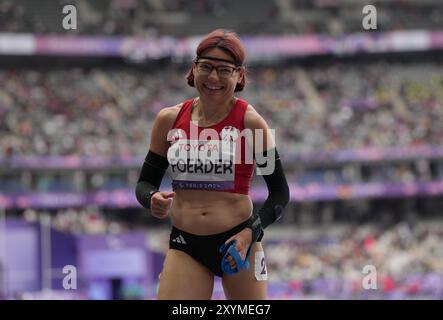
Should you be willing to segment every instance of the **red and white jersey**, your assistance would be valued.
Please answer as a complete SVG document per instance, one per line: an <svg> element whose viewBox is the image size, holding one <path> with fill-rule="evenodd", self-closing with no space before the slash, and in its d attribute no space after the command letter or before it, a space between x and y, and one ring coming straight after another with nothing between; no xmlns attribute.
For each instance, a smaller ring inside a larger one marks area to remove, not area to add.
<svg viewBox="0 0 443 320"><path fill-rule="evenodd" d="M201 127L196 123L191 121L191 115L194 98L184 102L168 135L169 147L167 156L170 166L168 170L172 178L172 184L173 190L180 189L188 189L229 192L234 193L248 194L250 182L254 166L254 160L252 154L252 148L248 145L244 125L244 117L248 104L244 99L237 99L234 106L227 116L217 124L206 127Z"/></svg>

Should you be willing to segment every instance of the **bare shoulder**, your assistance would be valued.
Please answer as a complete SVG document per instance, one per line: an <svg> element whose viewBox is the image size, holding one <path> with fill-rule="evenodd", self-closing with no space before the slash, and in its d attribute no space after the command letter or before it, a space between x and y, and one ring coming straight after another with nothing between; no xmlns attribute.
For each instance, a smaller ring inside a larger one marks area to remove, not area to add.
<svg viewBox="0 0 443 320"><path fill-rule="evenodd" d="M253 137L252 141L253 149L255 153L262 152L275 146L275 143L272 130L271 131L265 119L257 112L253 106L249 105L245 113L244 122L244 127L253 131ZM261 137L257 142L256 138L261 136Z"/></svg>
<svg viewBox="0 0 443 320"><path fill-rule="evenodd" d="M160 127L166 127L169 129L173 124L183 104L184 103L179 104L161 109L157 114L155 121L156 122L162 126Z"/></svg>
<svg viewBox="0 0 443 320"><path fill-rule="evenodd" d="M177 105L161 109L157 114L153 123L151 131L151 140L149 149L154 152L162 156L166 156L169 145L167 139L168 132L171 128L182 106L182 103Z"/></svg>
<svg viewBox="0 0 443 320"><path fill-rule="evenodd" d="M245 113L244 122L245 128L256 129L265 129L269 128L268 125L265 120L256 110L253 106L249 104L247 108Z"/></svg>

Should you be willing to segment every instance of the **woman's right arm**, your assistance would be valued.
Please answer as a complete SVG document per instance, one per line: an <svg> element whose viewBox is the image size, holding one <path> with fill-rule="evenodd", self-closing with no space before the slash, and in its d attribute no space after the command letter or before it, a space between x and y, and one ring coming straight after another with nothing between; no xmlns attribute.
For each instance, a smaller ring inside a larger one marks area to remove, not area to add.
<svg viewBox="0 0 443 320"><path fill-rule="evenodd" d="M167 139L167 135L173 124L181 105L162 109L157 115L153 123L151 131L151 135L149 151L145 159L136 188L136 195L137 199L142 206L146 208L150 208L153 215L159 218L163 218L167 217L168 210L172 202L173 192L160 192L159 189L164 174L168 167L167 153L169 145Z"/></svg>

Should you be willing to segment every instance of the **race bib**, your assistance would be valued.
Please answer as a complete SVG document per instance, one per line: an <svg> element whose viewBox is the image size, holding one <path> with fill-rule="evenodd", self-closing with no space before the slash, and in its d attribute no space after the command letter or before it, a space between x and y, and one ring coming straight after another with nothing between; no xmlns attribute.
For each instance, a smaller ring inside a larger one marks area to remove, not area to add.
<svg viewBox="0 0 443 320"><path fill-rule="evenodd" d="M228 140L208 140L202 141L196 140L178 139L168 150L168 160L170 164L169 170L173 181L173 187L181 189L193 189L222 190L234 188L235 170L235 143Z"/></svg>

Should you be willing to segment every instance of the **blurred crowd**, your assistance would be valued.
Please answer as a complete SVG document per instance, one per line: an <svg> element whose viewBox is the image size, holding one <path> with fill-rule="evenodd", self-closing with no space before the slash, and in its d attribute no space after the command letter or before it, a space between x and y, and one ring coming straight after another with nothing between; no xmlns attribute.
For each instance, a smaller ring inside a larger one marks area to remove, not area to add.
<svg viewBox="0 0 443 320"><path fill-rule="evenodd" d="M271 282L288 283L284 290L288 296L344 299L355 298L386 298L401 299L417 297L439 299L443 299L443 252L441 244L443 237L443 224L440 220L434 221L423 220L414 226L403 222L391 227L382 227L378 225L334 225L312 228L293 228L290 235L285 240L270 242L265 245L268 269Z"/></svg>
<svg viewBox="0 0 443 320"><path fill-rule="evenodd" d="M44 71L0 71L0 94L1 140L0 144L3 156L14 155L37 155L128 156L145 153L149 130L156 112L178 100L174 93L183 95L183 80L178 73L170 71L162 72L160 77L154 73L136 73L125 71L104 71L98 70L88 71L76 69L72 70ZM165 84L169 84L167 90L162 90Z"/></svg>
<svg viewBox="0 0 443 320"><path fill-rule="evenodd" d="M291 110L291 113L274 114L279 117L274 123L284 124L280 137L285 142L296 141L290 144L292 152L315 151L335 151L341 149L360 149L368 147L384 148L393 147L406 147L424 145L440 145L443 127L439 120L443 114L443 79L440 65L427 64L407 65L383 63L365 65L344 65L336 64L322 68L313 68L299 74L298 81L285 86L281 81L297 78L294 70L289 69L283 74L273 70L275 83L269 82L259 90L269 97L277 97L281 110ZM294 93L294 88L301 88L301 80L306 80L304 100ZM270 110L269 106L279 107L279 105L260 98L264 110Z"/></svg>
<svg viewBox="0 0 443 320"><path fill-rule="evenodd" d="M69 30L69 34L98 35L130 35L143 36L156 35L160 33L171 32L179 34L182 26L190 21L192 17L216 17L223 16L228 8L226 0L202 0L189 2L181 0L170 0L166 1L152 0L98 0L94 1L76 0L41 0L37 3L31 0L5 0L0 3L0 32L24 32L38 34L60 34L66 32L62 27L63 17L72 12L69 6L69 11L63 11L64 7L69 5L75 7L77 20L76 28Z"/></svg>
<svg viewBox="0 0 443 320"><path fill-rule="evenodd" d="M298 67L250 68L246 90L238 96L248 100L276 131L276 141L282 148L282 153L292 155L307 152L320 152L348 149L403 147L430 145L440 145L443 133L443 66L439 63L389 64L380 62L360 65L333 64L325 67L303 68ZM110 69L0 70L0 156L5 157L16 155L37 155L124 156L145 155L148 143L150 131L155 114L161 109L197 95L195 90L186 85L184 77L186 70L171 67L160 70L139 71L126 69L114 70Z"/></svg>
<svg viewBox="0 0 443 320"><path fill-rule="evenodd" d="M207 30L222 26L234 29L241 34L324 34L339 36L345 33L362 31L362 8L368 3L360 1L286 0L263 1L245 0L241 1L227 0L202 0L194 1L172 0L165 1L155 0L97 0L93 1L77 0L3 0L0 4L0 32L30 32L36 34L66 33L62 26L62 8L66 5L74 5L77 10L77 29L67 31L72 34L117 35L127 35L146 36L159 34L164 35L187 36L191 34L201 34L203 30ZM438 2L421 4L419 0L414 1L390 0L377 3L377 30L385 31L411 29L440 29L443 16L443 8Z"/></svg>

